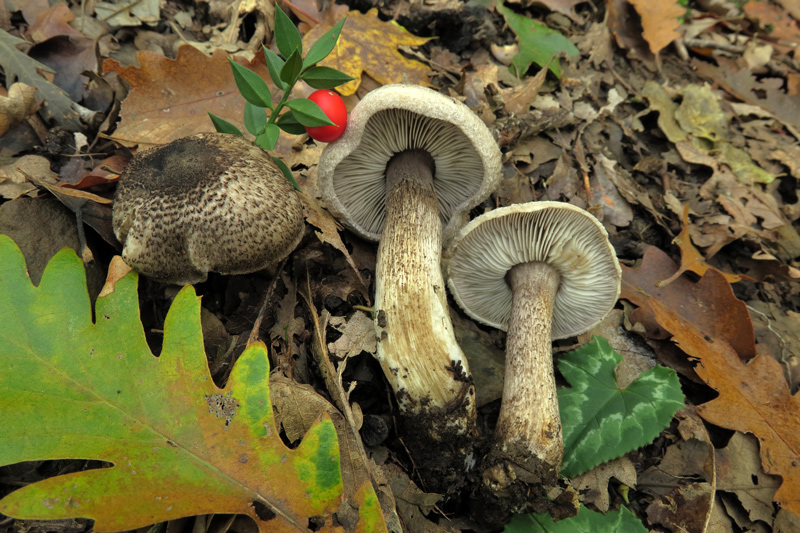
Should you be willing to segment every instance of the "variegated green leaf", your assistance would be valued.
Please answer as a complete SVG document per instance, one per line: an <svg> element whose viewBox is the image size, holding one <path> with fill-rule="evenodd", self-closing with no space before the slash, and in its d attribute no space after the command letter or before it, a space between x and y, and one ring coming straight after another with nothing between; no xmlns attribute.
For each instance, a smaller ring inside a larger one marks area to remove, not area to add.
<svg viewBox="0 0 800 533"><path fill-rule="evenodd" d="M566 477L574 477L604 462L619 457L632 450L650 443L668 426L675 413L684 406L684 399L676 372L661 365L646 371L624 389L618 386L614 370L623 358L609 346L608 341L595 336L593 341L559 358L558 368L571 386L559 389L559 402L564 436L564 458L561 474Z"/></svg>

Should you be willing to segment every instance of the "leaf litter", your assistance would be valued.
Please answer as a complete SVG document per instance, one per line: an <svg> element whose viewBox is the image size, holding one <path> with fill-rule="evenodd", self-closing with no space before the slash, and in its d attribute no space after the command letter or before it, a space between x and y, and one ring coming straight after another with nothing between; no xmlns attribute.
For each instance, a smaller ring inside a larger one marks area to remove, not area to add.
<svg viewBox="0 0 800 533"><path fill-rule="evenodd" d="M628 497L643 524L667 530L707 523L723 532L764 523L779 531L796 525L797 502L794 470L798 376L796 323L800 311L798 218L800 74L788 42L796 37L799 13L790 1L698 4L688 9L671 0L645 13L637 1L580 2L552 0L464 7L431 2L410 10L404 3L363 13L340 5L322 11L310 2L298 0L287 5L298 18L306 47L349 10L337 66L357 78L342 92L350 109L365 92L383 83L405 81L433 86L468 103L489 126L505 154L501 189L481 209L546 198L586 207L601 216L625 268L621 317L612 328L622 333L611 345L626 357L633 338L646 343L658 361L680 373L689 405L651 445L625 454L617 475L589 471L592 490L579 498L594 509L620 510ZM7 121L0 185L4 206L23 202L21 195L57 195L66 184L88 192L81 212L94 230L87 233L88 256L104 270L115 248L109 220L99 207L113 195L113 181L133 151L211 128L206 109L237 123L243 105L226 64L227 53L268 79L258 47L273 40L269 3L244 3L234 11L212 2L207 13L168 3L159 10L148 3L103 21L111 12L78 9L76 4L7 3L0 19L7 100L0 99L0 125ZM319 145L304 138L283 135L276 148L308 193L310 231L281 274L279 281L258 335L268 344L275 368L273 394L307 410L276 408L284 435L297 442L324 411L333 421L341 448L342 479L371 479L388 524L400 524L394 509L414 528L474 527L458 504L423 494L392 422L393 407L372 354L370 295L375 248L342 230L314 199ZM228 331L230 347L212 367L221 422L235 428L244 408L225 396L225 378L246 358L246 342L267 281L260 275L213 279L197 288L206 318ZM470 362L487 422L491 425L502 386L502 337L459 315L461 344L484 364ZM164 323L175 290L141 279L141 327L154 352L168 354ZM364 419L390 420L388 438L366 449L359 437ZM648 483L654 472L697 478L656 494ZM711 431L726 428L733 436L708 442L692 413L700 413ZM531 55L539 37L559 34L546 55ZM670 501L689 505L693 513L670 514ZM363 497L356 483L345 482L348 499ZM11 83L19 80L35 90L20 97ZM716 480L700 467L715 463ZM156 32L142 22L163 20ZM746 424L729 413L750 413ZM566 341L556 346L557 353L572 347ZM69 216L57 224L76 228ZM758 476L759 491L746 482ZM54 242L77 246L57 235ZM561 68L562 80L547 71ZM124 270L115 284L127 284Z"/></svg>

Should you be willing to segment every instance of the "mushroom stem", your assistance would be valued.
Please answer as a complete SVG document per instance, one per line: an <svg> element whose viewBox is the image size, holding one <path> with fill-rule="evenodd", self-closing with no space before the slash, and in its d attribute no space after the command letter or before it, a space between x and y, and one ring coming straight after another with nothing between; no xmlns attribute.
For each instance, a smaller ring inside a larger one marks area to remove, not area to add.
<svg viewBox="0 0 800 533"><path fill-rule="evenodd" d="M456 341L449 313L444 282L440 266L442 229L437 196L433 184L434 161L427 152L418 150L400 152L387 165L386 221L378 249L376 269L375 328L379 339L377 357L394 391L401 410L406 414L437 413L437 421L460 434L474 428L475 411L474 394L466 359ZM441 438L443 433L432 428L433 438Z"/></svg>
<svg viewBox="0 0 800 533"><path fill-rule="evenodd" d="M512 291L512 306L507 335L505 377L502 405L496 429L496 441L503 452L516 459L534 458L548 465L558 474L563 454L563 442L551 347L551 325L554 301L560 282L560 274L553 268L542 261L517 264L508 272L507 279Z"/></svg>

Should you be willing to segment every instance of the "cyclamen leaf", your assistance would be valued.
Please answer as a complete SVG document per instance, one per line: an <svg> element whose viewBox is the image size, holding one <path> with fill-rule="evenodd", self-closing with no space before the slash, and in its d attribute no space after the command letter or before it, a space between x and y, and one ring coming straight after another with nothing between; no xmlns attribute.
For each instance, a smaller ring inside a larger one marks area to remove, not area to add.
<svg viewBox="0 0 800 533"><path fill-rule="evenodd" d="M304 126L313 127L329 125L333 125L333 123L315 102L304 98L299 98L288 101L286 105L292 110L295 118Z"/></svg>
<svg viewBox="0 0 800 533"><path fill-rule="evenodd" d="M82 261L70 250L62 250L50 261L37 288L27 277L24 258L10 238L0 235L0 359L0 418L4 423L0 441L0 466L22 462L70 458L98 459L114 466L53 477L21 488L0 500L0 514L27 519L60 519L80 517L95 519L95 531L126 531L158 522L196 514L233 513L249 515L263 532L306 531L309 516L321 516L329 521L343 499L336 431L327 416L315 423L295 450L282 443L273 416L268 381L270 364L263 343L250 344L236 362L225 389L219 389L211 380L203 348L199 299L190 285L177 294L166 318L162 353L156 358L150 352L138 314L137 275L133 272L103 289L106 294L97 299L94 322ZM370 486L364 494L375 495Z"/></svg>
<svg viewBox="0 0 800 533"><path fill-rule="evenodd" d="M559 358L558 365L560 371L570 384L569 388L563 387L558 392L564 442L564 458L561 474L566 477L574 477L604 462L619 457L632 450L650 443L668 426L675 413L684 406L684 399L676 372L661 365L646 371L623 390L618 387L614 370L623 357L613 350L605 339L595 336L593 341Z"/></svg>
<svg viewBox="0 0 800 533"><path fill-rule="evenodd" d="M245 126L250 134L257 135L263 129L267 121L266 110L262 107L252 105L250 102L245 102L244 116L243 117Z"/></svg>
<svg viewBox="0 0 800 533"><path fill-rule="evenodd" d="M551 516L546 513L540 513L524 515L516 515L506 527L503 533L616 533L620 532L631 533L648 533L647 529L641 522L630 510L623 506L619 510L606 513L595 512L581 505L576 516L554 522Z"/></svg>
<svg viewBox="0 0 800 533"><path fill-rule="evenodd" d="M243 135L237 127L231 123L215 115L210 112L207 112L217 132L220 133L231 134L243 137Z"/></svg>
<svg viewBox="0 0 800 533"><path fill-rule="evenodd" d="M263 79L255 72L237 63L229 58L230 63L237 88L247 102L259 107L272 108L272 100L269 87Z"/></svg>
<svg viewBox="0 0 800 533"><path fill-rule="evenodd" d="M330 67L321 67L312 67L302 74L302 78L307 84L316 89L332 89L355 79L350 76Z"/></svg>
<svg viewBox="0 0 800 533"><path fill-rule="evenodd" d="M276 4L274 23L275 39L279 50L284 57L288 58L296 51L302 55L302 38L299 32L286 13Z"/></svg>

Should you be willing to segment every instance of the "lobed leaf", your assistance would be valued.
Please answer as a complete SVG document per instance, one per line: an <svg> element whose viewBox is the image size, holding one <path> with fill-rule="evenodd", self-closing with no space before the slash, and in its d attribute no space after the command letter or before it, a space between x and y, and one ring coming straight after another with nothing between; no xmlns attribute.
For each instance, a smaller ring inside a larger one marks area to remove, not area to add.
<svg viewBox="0 0 800 533"><path fill-rule="evenodd" d="M0 235L0 362L0 417L5 425L0 440L0 466L29 461L75 458L108 461L113 466L54 477L25 486L0 500L0 514L27 519L60 519L82 517L94 519L97 532L130 530L158 522L196 514L233 513L250 515L261 531L306 531L310 516L320 516L329 524L342 499L338 441L334 427L327 415L313 425L296 449L288 449L281 440L273 416L269 386L269 361L263 343L250 344L235 364L225 389L218 388L211 380L203 348L199 299L190 285L177 294L166 318L162 353L154 358L147 344L138 313L137 275L132 273L106 286L93 315L82 262L72 250L62 250L49 263L37 288L28 280L23 256L10 238ZM365 508L375 492L368 486L361 495Z"/></svg>
<svg viewBox="0 0 800 533"><path fill-rule="evenodd" d="M643 373L623 390L618 387L614 370L622 358L603 338L595 336L593 341L559 358L558 365L560 371L570 384L569 388L561 388L558 392L564 439L564 459L561 474L566 477L574 477L604 462L619 457L632 450L650 443L668 426L675 413L685 405L678 378L674 370L659 365Z"/></svg>
<svg viewBox="0 0 800 533"><path fill-rule="evenodd" d="M503 533L616 533L620 532L631 533L648 533L647 529L641 522L630 510L623 506L619 510L606 513L595 512L581 505L577 515L555 522L549 514L541 513L522 515L516 515L506 527Z"/></svg>

